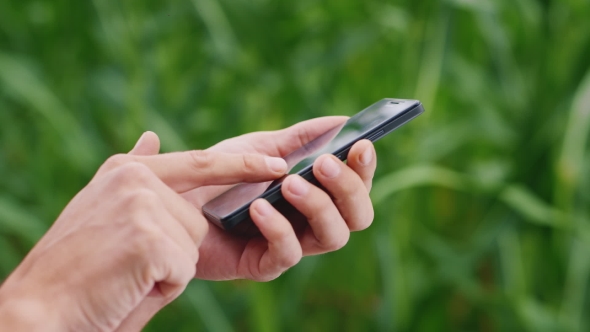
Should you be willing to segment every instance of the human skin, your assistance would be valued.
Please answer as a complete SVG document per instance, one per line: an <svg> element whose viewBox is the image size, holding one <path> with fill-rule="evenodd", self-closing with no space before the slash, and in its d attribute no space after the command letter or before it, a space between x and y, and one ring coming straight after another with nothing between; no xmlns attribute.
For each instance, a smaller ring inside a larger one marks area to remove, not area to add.
<svg viewBox="0 0 590 332"><path fill-rule="evenodd" d="M346 164L331 155L322 155L314 164L313 173L326 191L310 184L299 176L291 175L283 182L282 193L286 200L302 213L306 222L303 228L295 232L289 220L301 216L283 216L265 201L261 199L252 203L251 218L265 237L249 239L234 236L215 227L211 228L200 249L202 256L198 264L197 277L202 279L223 280L242 278L263 281L271 280L277 277L289 267L294 265L304 256L320 254L339 249L347 243L351 231L358 231L369 227L372 222L374 214L369 194L376 165L375 149L370 141L362 140L352 147ZM251 133L220 142L208 150L232 153L252 153L275 157L283 157L326 131L346 121L348 117L337 116L319 118L299 123L293 126L279 131ZM198 188L183 195L198 208L228 188L227 186ZM268 247L268 233L278 234L279 243ZM272 259L274 264L265 264L264 257ZM264 216L262 210L268 210L268 214ZM325 173L331 172L337 173L329 176ZM300 195L296 194L301 191L307 191ZM271 251L278 254L269 256Z"/></svg>
<svg viewBox="0 0 590 332"><path fill-rule="evenodd" d="M282 157L325 131L345 121L346 117L327 117L303 122L284 130L249 134L224 141L207 150L159 155L159 140L154 133L145 133L129 155L118 155L108 160L100 169L90 184L73 199L50 229L0 289L0 323L11 330L94 330L98 331L139 330L159 310L179 295L193 277L212 280L223 280L243 278L261 281L272 280L300 261L302 256L323 253L339 249L347 242L351 231L364 229L372 223L373 211L368 194L376 164L375 152L370 141L361 141L351 149L347 165L329 155L320 157L314 165L314 174L327 192L307 183L297 176L288 176L283 185L283 195L300 213L283 216L264 200L253 202L251 216L263 236L250 239L236 237L208 224L200 211L202 205L235 183L268 181L282 176L287 168L282 159L274 158L275 170L271 169L265 157ZM294 228L294 218L307 220L303 226Z"/></svg>

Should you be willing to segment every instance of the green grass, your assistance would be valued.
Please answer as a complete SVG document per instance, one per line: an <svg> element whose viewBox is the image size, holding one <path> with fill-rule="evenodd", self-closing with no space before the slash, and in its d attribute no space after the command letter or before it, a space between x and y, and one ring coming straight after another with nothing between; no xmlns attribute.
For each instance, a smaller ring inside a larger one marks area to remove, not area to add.
<svg viewBox="0 0 590 332"><path fill-rule="evenodd" d="M0 275L6 277L108 155L129 150L142 131L155 130L161 137L164 151L205 148L225 138L252 131L278 129L311 117L339 114L351 115L382 97L416 98L422 100L428 112L377 144L379 166L373 193L377 219L369 230L353 235L349 244L339 252L306 259L277 280L263 285L251 282L192 282L185 294L158 315L145 330L192 331L347 331L370 330L409 331L587 331L590 327L588 312L590 265L590 158L588 146L590 119L590 2L581 0L415 1L313 1L273 2L261 0L105 1L0 1Z"/></svg>

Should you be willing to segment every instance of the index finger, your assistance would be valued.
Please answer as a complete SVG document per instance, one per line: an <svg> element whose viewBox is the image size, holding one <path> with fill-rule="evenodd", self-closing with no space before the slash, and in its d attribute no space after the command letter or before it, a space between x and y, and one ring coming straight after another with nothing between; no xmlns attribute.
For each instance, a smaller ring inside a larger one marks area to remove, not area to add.
<svg viewBox="0 0 590 332"><path fill-rule="evenodd" d="M262 182L276 179L285 174L287 170L287 163L281 158L270 157L254 154L234 154L200 150L180 152L148 156L122 155L111 157L103 167L108 170L128 162L138 162L146 166L167 185L178 193L182 193L206 185L218 185L233 184L243 182Z"/></svg>

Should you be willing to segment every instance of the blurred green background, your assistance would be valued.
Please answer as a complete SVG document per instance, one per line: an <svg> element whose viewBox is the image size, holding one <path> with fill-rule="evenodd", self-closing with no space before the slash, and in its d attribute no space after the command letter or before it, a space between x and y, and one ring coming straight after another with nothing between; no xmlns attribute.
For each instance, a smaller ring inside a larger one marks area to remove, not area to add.
<svg viewBox="0 0 590 332"><path fill-rule="evenodd" d="M0 5L0 277L7 276L109 154L128 151L143 131L152 129L161 136L164 151L205 148L226 138L252 131L278 129L312 117L338 114L351 115L383 97L414 98L422 101L428 112L378 143L379 166L372 194L376 211L375 223L369 230L355 234L341 251L307 259L272 283L192 281L185 294L156 316L146 330L207 331L589 331L590 327L588 281L590 276L590 155L587 146L590 127L590 1L582 0L313 1L223 0L30 1L5 0Z"/></svg>

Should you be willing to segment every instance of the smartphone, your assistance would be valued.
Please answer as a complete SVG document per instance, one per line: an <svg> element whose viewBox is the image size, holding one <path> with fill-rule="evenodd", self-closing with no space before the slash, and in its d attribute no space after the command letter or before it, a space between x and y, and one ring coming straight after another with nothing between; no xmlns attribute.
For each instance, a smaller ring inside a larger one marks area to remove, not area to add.
<svg viewBox="0 0 590 332"><path fill-rule="evenodd" d="M314 184L319 185L312 172L313 161L322 154L331 153L343 161L347 159L348 152L355 142L364 139L368 139L374 142L413 119L425 111L422 104L416 100L391 99L387 98L377 102L358 113L344 123L325 132L303 146L284 157L289 167L289 174L297 174ZM210 221L225 230L234 233L249 236L257 234L258 230L250 218L249 207L252 202L259 198L263 198L275 206L291 205L283 198L281 191L281 185L287 174L279 179L271 182L238 184L207 203L203 207L203 213Z"/></svg>

